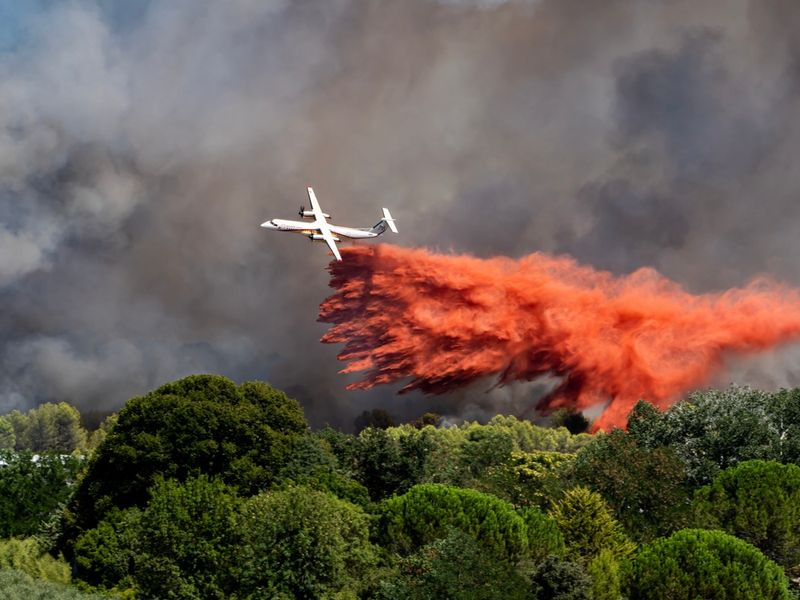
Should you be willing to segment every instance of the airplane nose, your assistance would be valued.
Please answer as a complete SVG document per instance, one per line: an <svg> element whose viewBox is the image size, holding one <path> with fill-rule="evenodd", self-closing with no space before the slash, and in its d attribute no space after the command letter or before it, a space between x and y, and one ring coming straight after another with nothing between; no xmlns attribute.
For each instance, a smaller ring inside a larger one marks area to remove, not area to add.
<svg viewBox="0 0 800 600"><path fill-rule="evenodd" d="M267 221L263 223L262 222L261 227L262 227L270 229L274 229L276 227L275 226L271 221Z"/></svg>

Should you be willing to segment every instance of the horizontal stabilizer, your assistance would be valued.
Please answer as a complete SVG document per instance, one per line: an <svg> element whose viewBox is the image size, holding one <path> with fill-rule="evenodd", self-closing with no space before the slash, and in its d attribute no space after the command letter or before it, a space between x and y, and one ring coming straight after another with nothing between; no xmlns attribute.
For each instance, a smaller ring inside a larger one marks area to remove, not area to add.
<svg viewBox="0 0 800 600"><path fill-rule="evenodd" d="M384 220L387 224L393 233L398 233L398 230L395 224L395 222L390 213L388 209L384 207L382 210L384 215Z"/></svg>

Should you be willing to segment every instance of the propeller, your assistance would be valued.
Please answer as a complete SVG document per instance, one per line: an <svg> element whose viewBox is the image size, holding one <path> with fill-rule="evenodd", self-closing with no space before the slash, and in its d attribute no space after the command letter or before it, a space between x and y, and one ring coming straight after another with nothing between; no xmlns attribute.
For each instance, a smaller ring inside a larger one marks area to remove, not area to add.
<svg viewBox="0 0 800 600"><path fill-rule="evenodd" d="M303 205L301 205L299 210L298 213L300 216L304 216L305 210L305 206Z"/></svg>

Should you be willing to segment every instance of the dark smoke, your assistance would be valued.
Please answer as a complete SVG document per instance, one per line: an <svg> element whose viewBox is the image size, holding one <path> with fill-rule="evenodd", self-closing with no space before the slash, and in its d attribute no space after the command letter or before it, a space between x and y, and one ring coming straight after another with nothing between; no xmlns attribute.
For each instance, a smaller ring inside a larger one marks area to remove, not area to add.
<svg viewBox="0 0 800 600"><path fill-rule="evenodd" d="M69 400L86 409L119 407L130 396L187 373L211 370L239 379L262 377L291 390L304 402L312 422L347 425L364 409L385 406L398 416L416 416L430 407L472 417L525 404L538 390L524 385L490 393L467 391L455 403L416 396L394 399L395 388L346 393L333 348L316 343L325 327L313 321L326 287L325 252L302 239L266 233L257 226L266 218L292 215L306 185L313 184L326 208L343 224L372 225L385 205L398 220L403 245L518 257L537 251L571 254L584 263L624 274L648 264L695 293L739 286L761 272L798 286L798 179L800 52L800 6L792 0L698 0L589 2L585 0L232 0L152 0L138 3L38 1L0 4L0 411L50 400ZM763 386L799 384L796 348L736 364L733 378Z"/></svg>

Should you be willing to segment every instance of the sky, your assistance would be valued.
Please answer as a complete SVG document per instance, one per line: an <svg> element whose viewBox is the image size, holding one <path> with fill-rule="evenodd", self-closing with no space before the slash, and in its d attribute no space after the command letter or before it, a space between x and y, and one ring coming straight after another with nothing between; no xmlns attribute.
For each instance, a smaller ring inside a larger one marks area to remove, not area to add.
<svg viewBox="0 0 800 600"><path fill-rule="evenodd" d="M325 247L257 227L273 217L292 218L311 184L325 209L342 225L373 226L388 205L402 233L387 241L445 252L518 257L537 252L571 255L581 262L622 275L650 265L692 292L723 290L764 274L800 287L800 171L795 167L800 143L800 7L795 0L339 0L152 0L145 2L0 0L0 412L63 399L85 410L116 410L130 398L187 373L216 372L240 381L263 378L300 399L312 424L349 427L358 412L380 406L404 418L432 409L465 419L524 409L545 384L516 385L486 393L490 384L442 398L395 395L397 386L348 393L335 347L318 343L327 326L316 321L319 304L329 294ZM732 357L721 384L734 381L770 388L800 385L800 349L796 346L754 357Z"/></svg>

